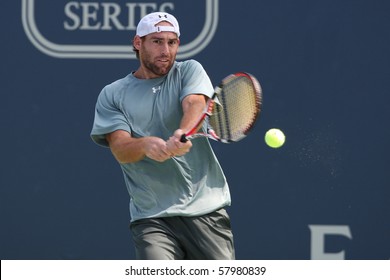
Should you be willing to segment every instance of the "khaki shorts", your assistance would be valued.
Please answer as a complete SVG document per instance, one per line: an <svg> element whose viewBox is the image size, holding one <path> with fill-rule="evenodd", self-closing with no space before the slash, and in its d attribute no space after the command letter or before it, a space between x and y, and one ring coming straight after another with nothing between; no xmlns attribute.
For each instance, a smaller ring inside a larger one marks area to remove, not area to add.
<svg viewBox="0 0 390 280"><path fill-rule="evenodd" d="M137 259L144 260L182 260L186 259L209 260L230 260L235 259L233 236L230 223L230 219L225 209L220 209L209 214L195 217L184 217L180 216L172 217L141 219L131 223L130 228L132 233L135 246Z"/></svg>

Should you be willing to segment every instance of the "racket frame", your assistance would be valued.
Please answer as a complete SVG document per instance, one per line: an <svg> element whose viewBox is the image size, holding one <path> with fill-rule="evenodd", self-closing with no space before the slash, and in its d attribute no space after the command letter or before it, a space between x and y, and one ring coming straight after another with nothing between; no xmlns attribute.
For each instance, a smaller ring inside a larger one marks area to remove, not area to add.
<svg viewBox="0 0 390 280"><path fill-rule="evenodd" d="M225 143L236 142L240 140L246 136L253 128L260 113L262 100L262 90L260 85L256 78L250 74L246 72L238 72L234 74L231 74L223 79L220 85L215 88L213 96L207 101L205 108L202 114L197 123L191 130L186 133L182 135L180 141L184 143L190 140L200 137L206 137L213 140ZM254 117L252 122L244 132L243 130L243 137L237 140L231 140L221 139L215 132L211 125L209 125L208 120L212 115L216 100L223 89L224 82L232 76L238 77L241 76L247 77L251 82L254 88L256 93L255 97L256 109ZM206 133L202 132L196 132L201 128L205 121L207 122L207 128Z"/></svg>

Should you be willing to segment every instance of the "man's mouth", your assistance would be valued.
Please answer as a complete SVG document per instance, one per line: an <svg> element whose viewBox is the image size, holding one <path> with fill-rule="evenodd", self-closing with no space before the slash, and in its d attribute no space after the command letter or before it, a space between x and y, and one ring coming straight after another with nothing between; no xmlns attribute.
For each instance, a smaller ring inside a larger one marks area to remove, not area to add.
<svg viewBox="0 0 390 280"><path fill-rule="evenodd" d="M156 60L159 62L165 63L169 62L169 59L168 58L160 58Z"/></svg>

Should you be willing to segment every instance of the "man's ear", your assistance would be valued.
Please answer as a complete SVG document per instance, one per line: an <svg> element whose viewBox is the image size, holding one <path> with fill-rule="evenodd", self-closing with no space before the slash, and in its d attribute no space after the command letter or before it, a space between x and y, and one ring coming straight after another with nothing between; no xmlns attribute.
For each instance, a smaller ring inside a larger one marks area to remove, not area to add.
<svg viewBox="0 0 390 280"><path fill-rule="evenodd" d="M136 35L133 40L133 47L138 50L141 48L141 41L142 41L140 37L137 35Z"/></svg>

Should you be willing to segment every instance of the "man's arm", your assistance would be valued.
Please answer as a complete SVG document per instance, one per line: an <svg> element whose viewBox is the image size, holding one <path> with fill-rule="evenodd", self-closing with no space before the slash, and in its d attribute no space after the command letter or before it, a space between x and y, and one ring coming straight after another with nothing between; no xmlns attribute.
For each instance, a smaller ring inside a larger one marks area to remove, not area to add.
<svg viewBox="0 0 390 280"><path fill-rule="evenodd" d="M200 94L193 94L193 95L186 96L182 102L183 114L179 129L177 129L167 142L168 150L176 156L180 156L185 154L190 151L192 145L191 141L187 141L185 144L180 141L182 135L194 127L197 123L206 105L207 96Z"/></svg>
<svg viewBox="0 0 390 280"><path fill-rule="evenodd" d="M120 163L131 163L136 162L142 160L146 156L152 159L157 161L162 162L168 159L174 155L168 151L166 143L163 139L156 137L150 137L134 138L126 131L122 130L118 130L106 135L107 140L112 153L116 159Z"/></svg>
<svg viewBox="0 0 390 280"><path fill-rule="evenodd" d="M118 162L123 163L133 163L141 160L146 156L157 161L162 162L174 156L181 156L189 152L192 146L191 140L185 143L179 142L182 135L196 124L204 109L207 97L203 95L190 95L185 98L182 103L183 111L183 116L180 124L180 128L174 132L174 134L167 142L160 138L156 137L150 137L134 138L126 131L122 130L118 130L106 135L106 138L112 153Z"/></svg>
<svg viewBox="0 0 390 280"><path fill-rule="evenodd" d="M205 95L197 94L193 94L195 95L190 95L185 98L184 99L182 103L183 113L183 117L180 124L180 129L186 132L193 128L196 124L201 116L206 105L207 98Z"/></svg>

